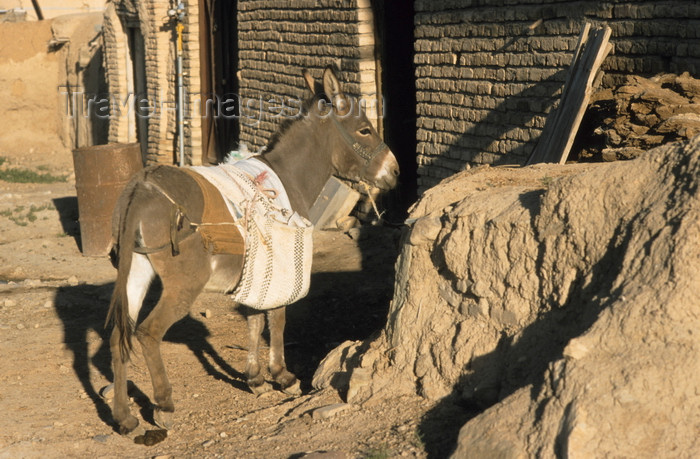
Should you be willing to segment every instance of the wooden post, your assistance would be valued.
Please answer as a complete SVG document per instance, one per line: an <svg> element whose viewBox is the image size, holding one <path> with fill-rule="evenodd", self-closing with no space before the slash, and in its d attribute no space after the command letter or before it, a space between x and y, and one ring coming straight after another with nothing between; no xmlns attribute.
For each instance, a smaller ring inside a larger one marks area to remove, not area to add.
<svg viewBox="0 0 700 459"><path fill-rule="evenodd" d="M526 164L531 164L545 162L562 164L566 162L570 150L592 92L592 85L598 71L604 59L610 51L609 39L611 34L611 29L606 26L591 30L590 24L586 23L580 35L577 47L563 89L559 105L548 117L538 143Z"/></svg>
<svg viewBox="0 0 700 459"><path fill-rule="evenodd" d="M43 20L44 18L43 13L40 6L38 2L38 0L32 0L32 4L35 10L36 15L38 20Z"/></svg>

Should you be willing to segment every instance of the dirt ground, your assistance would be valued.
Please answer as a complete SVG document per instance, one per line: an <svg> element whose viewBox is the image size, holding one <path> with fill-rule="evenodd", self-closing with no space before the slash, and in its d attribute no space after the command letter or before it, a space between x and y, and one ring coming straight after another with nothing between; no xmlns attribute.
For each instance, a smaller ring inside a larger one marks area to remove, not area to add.
<svg viewBox="0 0 700 459"><path fill-rule="evenodd" d="M107 258L82 257L72 159L68 153L12 155L0 153L5 162L0 167L20 167L67 177L67 181L50 184L20 184L0 181L0 400L0 458L37 457L207 457L278 458L301 457L310 452L328 452L326 457L444 457L452 447L461 422L459 413L445 413L426 422L425 415L435 406L415 396L386 400L367 406L348 406L324 420L314 409L344 402L335 391L313 392L310 383L314 370L327 352L345 340L365 339L384 325L393 287L394 264L398 251L399 229L367 227L354 239L338 231L317 234L310 296L288 309L286 340L288 366L301 378L304 395L294 398L275 391L256 398L244 384L246 336L244 316L225 295L202 294L188 316L170 330L161 349L172 381L176 408L176 426L162 442L148 448L116 433L109 406L98 393L111 379L108 333L103 326L116 272ZM154 429L149 399L152 389L143 358L135 355L128 378L134 382L132 411L141 417L147 429ZM158 295L157 285L148 302Z"/></svg>

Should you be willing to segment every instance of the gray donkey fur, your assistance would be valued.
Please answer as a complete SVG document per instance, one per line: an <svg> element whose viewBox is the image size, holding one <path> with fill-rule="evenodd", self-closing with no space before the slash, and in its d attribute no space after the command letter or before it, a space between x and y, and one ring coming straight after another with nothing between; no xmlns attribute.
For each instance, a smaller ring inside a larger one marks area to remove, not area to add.
<svg viewBox="0 0 700 459"><path fill-rule="evenodd" d="M204 208L203 196L195 180L180 169L170 166L150 166L135 175L119 199L114 213L113 230L118 273L107 319L114 326L110 341L114 379L113 419L118 423L120 433L136 435L144 430L130 412L127 393L127 365L134 335L139 342L152 379L154 394L154 420L165 429L172 427L174 407L172 390L160 352L160 344L165 333L175 322L185 317L197 296L204 290L224 291L230 287L231 275L240 277L244 261L244 255L210 254L192 222L199 222ZM361 181L383 190L392 189L397 183L399 165L363 112L352 109L357 101L343 93L333 71L327 67L320 85L304 70L304 76L308 86L315 94L306 104L302 115L280 131L268 150L260 158L277 173L285 187L294 211L305 217L331 174L352 181ZM285 307L250 314L248 318L249 339L248 358L245 372L248 386L255 394L270 389L260 370L258 351L266 315L270 332L269 370L273 379L287 393L300 394L299 380L286 369L284 354ZM162 291L159 301L145 319L138 323L139 312L150 284L157 275L161 279Z"/></svg>

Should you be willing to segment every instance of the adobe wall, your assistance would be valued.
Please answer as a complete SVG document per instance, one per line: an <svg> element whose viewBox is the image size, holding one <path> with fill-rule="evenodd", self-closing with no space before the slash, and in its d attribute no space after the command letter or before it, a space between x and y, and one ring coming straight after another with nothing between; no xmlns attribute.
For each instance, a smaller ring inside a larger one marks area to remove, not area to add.
<svg viewBox="0 0 700 459"><path fill-rule="evenodd" d="M83 93L103 90L102 81L101 50L95 39L99 37L101 26L101 13L62 16L42 21L17 22L0 24L0 43L12 45L0 46L0 118L3 123L3 134L0 138L0 154L27 154L36 158L54 155L69 155L72 149L105 142L106 128L104 121L86 118Z"/></svg>
<svg viewBox="0 0 700 459"><path fill-rule="evenodd" d="M376 95L373 24L369 0L355 0L344 2L331 0L290 2L281 0L238 0L239 46L239 78L242 115L240 122L240 140L254 150L265 145L285 116L298 113L298 102L310 95L301 75L301 69L308 68L314 77L320 79L323 68L332 63L340 70L339 77L346 92L363 98L372 105L376 99ZM289 107L283 113L279 108L282 102Z"/></svg>
<svg viewBox="0 0 700 459"><path fill-rule="evenodd" d="M26 23L8 23L0 24L0 43L17 43L12 46L3 46L0 52L0 98L3 102L0 106L0 117L3 121L3 134L0 138L0 151L26 150L39 155L66 149L60 136L60 121L58 120L60 97L57 93L59 69L60 62L56 53L48 53L48 43L52 36L50 21ZM13 37L24 37L21 41Z"/></svg>
<svg viewBox="0 0 700 459"><path fill-rule="evenodd" d="M420 189L426 189L470 164L524 163L536 144L547 115L556 103L583 23L606 24L611 27L613 50L601 67L606 73L602 83L609 86L626 74L652 75L663 72L681 73L687 71L697 76L700 66L700 4L693 2L651 1L617 1L497 0L486 2L459 0L415 0L415 56L417 96L417 157Z"/></svg>
<svg viewBox="0 0 700 459"><path fill-rule="evenodd" d="M40 0L39 5L44 19L49 19L64 15L100 12L104 11L105 7L105 0ZM37 16L36 11L31 2L20 0L0 0L0 10L13 10L27 21L37 21Z"/></svg>

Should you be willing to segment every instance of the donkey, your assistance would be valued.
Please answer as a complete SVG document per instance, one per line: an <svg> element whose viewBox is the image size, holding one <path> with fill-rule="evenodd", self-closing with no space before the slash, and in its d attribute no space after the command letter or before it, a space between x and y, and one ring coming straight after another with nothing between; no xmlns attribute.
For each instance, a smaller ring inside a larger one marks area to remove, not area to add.
<svg viewBox="0 0 700 459"><path fill-rule="evenodd" d="M127 365L134 335L139 342L152 380L154 395L154 421L163 429L172 429L174 408L172 390L160 352L160 344L165 333L174 323L186 316L195 299L204 290L230 293L230 277L240 279L245 256L235 254L213 254L207 250L203 239L187 222L200 220L204 204L203 192L191 175L179 168L161 165L147 167L135 175L120 197L114 211L113 232L118 274L107 317L107 323L113 323L110 345L114 375L113 417L123 435L136 435L144 430L129 410L127 392ZM279 131L267 151L258 157L278 175L286 190L293 210L305 218L328 179L333 175L346 180L365 183L381 190L389 190L397 184L399 169L396 159L362 111L354 111L357 101L342 91L334 71L330 67L325 69L320 85L304 70L304 78L313 95L305 104L301 115ZM273 379L285 392L295 395L301 394L299 381L286 367L284 351L285 306L248 314L249 346L245 372L247 383L253 394L269 390L260 369L258 351L266 315L270 334L269 370ZM157 275L163 287L160 299L147 316L138 324L140 310L150 284ZM184 216L173 224L173 215L179 212ZM177 235L189 229L190 233L182 237ZM173 243L173 234L178 241L176 248Z"/></svg>

